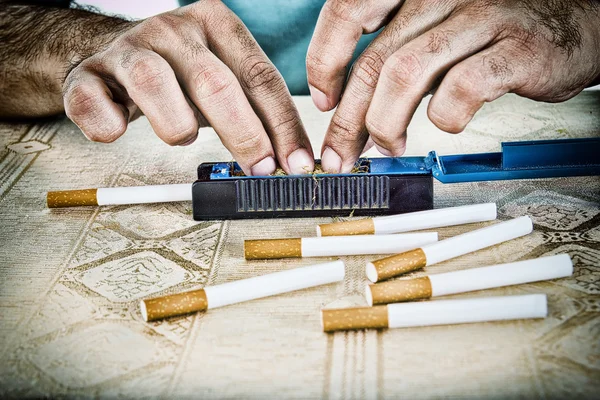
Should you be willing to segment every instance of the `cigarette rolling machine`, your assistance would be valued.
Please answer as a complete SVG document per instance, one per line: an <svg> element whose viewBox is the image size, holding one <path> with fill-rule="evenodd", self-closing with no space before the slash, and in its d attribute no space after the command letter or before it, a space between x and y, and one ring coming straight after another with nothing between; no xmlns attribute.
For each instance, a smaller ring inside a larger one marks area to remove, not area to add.
<svg viewBox="0 0 600 400"><path fill-rule="evenodd" d="M425 157L407 157L360 159L354 169L355 173L281 176L245 176L237 164L232 162L204 163L198 167L198 179L192 186L193 215L195 220L223 219L337 216L364 216L387 215L433 209L433 178L445 183L595 175L600 175L600 138L574 139L513 142L502 143L502 152L440 156L434 150Z"/></svg>

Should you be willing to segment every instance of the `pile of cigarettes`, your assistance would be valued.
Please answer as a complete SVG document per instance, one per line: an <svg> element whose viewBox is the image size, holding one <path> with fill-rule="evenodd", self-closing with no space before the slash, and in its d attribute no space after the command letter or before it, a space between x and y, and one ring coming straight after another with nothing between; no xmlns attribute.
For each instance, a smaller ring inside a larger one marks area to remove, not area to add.
<svg viewBox="0 0 600 400"><path fill-rule="evenodd" d="M533 231L532 220L526 216L498 223L440 241L436 232L405 233L413 231L495 220L497 216L496 203L480 204L320 225L317 229L317 237L284 239L245 240L244 253L247 260L375 254L395 254L365 264L365 275L371 283L364 288L368 307L322 310L322 327L325 332L344 330L393 328L546 317L547 313L546 294L539 294L428 301L415 301L453 294L566 277L573 274L572 261L567 254L438 274L410 279L392 279L413 271L529 234ZM141 313L145 321L152 321L317 286L343 281L345 273L344 261L338 260L208 287L193 291L144 300L140 303Z"/></svg>

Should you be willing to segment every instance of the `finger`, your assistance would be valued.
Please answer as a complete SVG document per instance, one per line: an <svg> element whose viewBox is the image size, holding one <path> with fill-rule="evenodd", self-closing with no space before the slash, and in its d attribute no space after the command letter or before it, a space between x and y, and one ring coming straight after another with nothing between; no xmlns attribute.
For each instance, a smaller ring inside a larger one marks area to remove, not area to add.
<svg viewBox="0 0 600 400"><path fill-rule="evenodd" d="M222 12L226 15L218 24L209 25L206 33L209 45L212 50L231 70L237 78L255 112L262 122L274 148L279 164L287 173L294 174L311 173L314 168L314 156L311 145L293 100L281 75L256 42L249 31L237 17L229 10L225 8Z"/></svg>
<svg viewBox="0 0 600 400"><path fill-rule="evenodd" d="M197 121L199 128L206 127L210 127L210 125L206 119L201 112L192 101L186 93L184 93L185 99L189 106L192 110ZM180 146L187 146L195 142L198 136L198 131L197 134L187 142L180 144Z"/></svg>
<svg viewBox="0 0 600 400"><path fill-rule="evenodd" d="M64 105L66 114L82 131L89 140L106 143L113 142L125 132L128 123L129 113L126 107L113 101L112 94L105 82L99 77L81 66L70 73L66 81L63 90Z"/></svg>
<svg viewBox="0 0 600 400"><path fill-rule="evenodd" d="M363 33L370 33L376 31L387 19L388 14L398 6L398 1L327 0L320 13L307 54L306 62L308 82L313 101L321 111L327 111L333 109L339 101L346 75L346 69L351 60L358 41Z"/></svg>
<svg viewBox="0 0 600 400"><path fill-rule="evenodd" d="M420 2L406 2L397 14L355 62L350 73L342 99L332 118L323 143L323 150L331 149L322 155L323 165L326 170L332 172L339 172L335 167L341 164L343 173L351 170L363 147L369 135L365 126L365 118L377 84L381 70L386 60L396 51L416 36L428 30L445 18L450 11L450 7L444 3L439 3L429 6Z"/></svg>
<svg viewBox="0 0 600 400"><path fill-rule="evenodd" d="M460 133L485 102L490 102L509 92L514 91L527 84L528 78L524 63L530 63L532 58L524 57L518 45L510 40L503 40L470 57L453 67L446 75L438 89L428 105L428 115L431 121L439 128L447 132L454 133Z"/></svg>
<svg viewBox="0 0 600 400"><path fill-rule="evenodd" d="M406 139L406 129L418 105L424 96L433 85L437 77L444 73L447 69L489 44L497 34L495 28L490 24L470 24L474 18L465 12L456 15L405 45L387 60L383 68L365 120L367 129L376 144L388 155L397 156L404 154ZM466 30L465 26L473 26Z"/></svg>
<svg viewBox="0 0 600 400"><path fill-rule="evenodd" d="M112 61L111 72L119 83L126 89L127 93L148 119L155 133L166 143L170 145L178 145L188 142L197 135L198 123L193 111L189 106L183 94L174 72L168 62L155 52L145 49L132 47L123 51L120 55Z"/></svg>
<svg viewBox="0 0 600 400"><path fill-rule="evenodd" d="M363 148L360 153L361 155L365 153L373 147L374 147L375 144L371 138L369 137Z"/></svg>
<svg viewBox="0 0 600 400"><path fill-rule="evenodd" d="M172 29L166 29L162 40L157 40L153 45L153 49L161 55L171 65L188 96L215 130L223 143L232 154L247 175L269 175L276 170L275 154L268 136L260 120L254 111L232 71L203 45L204 38L193 27L187 26L181 20L179 28L186 31L185 35Z"/></svg>

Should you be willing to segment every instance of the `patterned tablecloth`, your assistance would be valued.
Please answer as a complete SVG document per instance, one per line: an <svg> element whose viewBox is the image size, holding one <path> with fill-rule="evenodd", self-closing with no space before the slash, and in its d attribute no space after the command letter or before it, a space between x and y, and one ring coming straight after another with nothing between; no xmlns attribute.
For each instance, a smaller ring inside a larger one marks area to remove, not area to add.
<svg viewBox="0 0 600 400"><path fill-rule="evenodd" d="M318 313L322 307L364 305L364 262L376 257L348 256L345 282L250 302L157 323L143 323L138 307L140 298L221 283L324 261L312 259L285 261L243 261L242 239L315 236L315 225L330 218L247 221L193 222L189 203L50 210L44 206L47 190L192 182L199 162L230 159L211 129L202 129L195 145L170 149L154 136L145 118L134 123L125 136L110 146L88 142L68 120L59 119L30 124L0 124L0 396L266 398L414 398L450 396L479 398L562 397L592 398L600 393L600 177L435 185L435 207L497 201L500 219L531 215L536 227L531 235L427 268L412 275L417 276L568 252L576 264L572 278L465 294L457 297L535 293L548 294L550 315L545 319L375 331L322 333ZM600 136L600 92L585 92L568 102L556 105L536 103L510 95L485 107L462 135L448 135L437 130L427 119L424 105L411 125L407 155L423 155L434 149L443 154L499 150L500 141ZM319 147L331 114L320 114L306 97L296 99L315 149ZM439 229L442 240L486 224Z"/></svg>

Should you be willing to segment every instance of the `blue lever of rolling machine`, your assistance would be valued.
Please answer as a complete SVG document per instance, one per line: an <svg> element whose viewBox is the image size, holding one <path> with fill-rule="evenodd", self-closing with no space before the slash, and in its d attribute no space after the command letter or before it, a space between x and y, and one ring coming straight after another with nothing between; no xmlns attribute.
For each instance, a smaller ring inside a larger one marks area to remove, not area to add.
<svg viewBox="0 0 600 400"><path fill-rule="evenodd" d="M435 151L430 152L425 161L426 165L436 179L444 183L541 178L575 176L600 175L600 138L588 138L584 139L574 139L510 142L502 143L502 153L487 153L438 156Z"/></svg>

